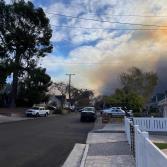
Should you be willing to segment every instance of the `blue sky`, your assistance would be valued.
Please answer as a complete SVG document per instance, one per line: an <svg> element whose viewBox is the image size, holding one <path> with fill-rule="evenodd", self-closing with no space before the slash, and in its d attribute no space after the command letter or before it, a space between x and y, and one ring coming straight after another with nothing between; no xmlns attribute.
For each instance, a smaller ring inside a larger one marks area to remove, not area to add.
<svg viewBox="0 0 167 167"><path fill-rule="evenodd" d="M43 66L47 68L48 73L51 75L53 80L62 80L66 82L67 80L65 73L77 73L73 80L73 85L80 87L84 87L92 89L96 92L112 92L119 86L118 77L121 72L134 65L146 70L155 70L156 68L155 59L162 59L162 53L159 53L159 49L163 47L161 39L158 43L154 41L153 32L145 32L139 31L139 32L123 30L107 30L112 28L121 29L136 29L145 28L147 27L124 25L120 24L108 23L111 22L122 22L144 24L164 24L164 20L161 18L155 18L151 19L146 17L114 16L112 15L163 15L167 14L164 4L166 4L166 0L149 0L145 1L137 0L102 0L104 1L96 0L41 0L43 1L35 0L34 3L38 6L43 7L50 20L53 30L53 34L52 41L54 45L54 52L43 60ZM99 22L90 20L85 20L54 15L54 14L58 14L98 20L106 20L110 22ZM100 29L92 29L92 30L72 28L57 28L53 25L60 26L80 27L93 28L102 28ZM147 68L144 63L151 59L153 60ZM154 49L149 46L155 46ZM136 52L136 50L140 50L140 52Z"/></svg>
<svg viewBox="0 0 167 167"><path fill-rule="evenodd" d="M73 84L78 87L83 88L88 88L93 90L97 93L113 92L119 85L119 74L124 71L133 66L136 66L146 71L151 70L156 71L158 62L162 59L167 60L167 51L165 43L167 42L166 34L159 30L153 31L117 30L120 29L135 29L148 28L148 27L129 25L110 23L113 22L132 23L139 24L147 24L166 25L166 20L162 17L146 17L144 16L163 15L167 15L166 4L166 0L149 0L145 1L141 0L67 0L33 0L33 3L38 7L42 7L50 20L50 24L52 25L53 35L51 40L54 46L53 53L50 54L41 61L43 67L47 68L47 72L51 75L53 81L62 81L67 82L67 78L64 73L77 73L73 79ZM54 14L59 14L89 19L100 20L101 21L85 20L74 18L58 16ZM62 26L92 28L92 29L70 28L65 28ZM126 16L128 15L135 15L133 16ZM109 22L100 22L102 21L107 21ZM54 26L61 26L63 27L56 27ZM98 29L93 29L94 28L100 28Z"/></svg>

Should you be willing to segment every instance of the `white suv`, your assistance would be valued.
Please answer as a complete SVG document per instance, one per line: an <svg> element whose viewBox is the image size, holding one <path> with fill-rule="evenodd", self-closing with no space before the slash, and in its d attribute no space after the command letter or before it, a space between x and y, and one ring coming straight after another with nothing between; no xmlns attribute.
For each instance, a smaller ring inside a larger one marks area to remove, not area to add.
<svg viewBox="0 0 167 167"><path fill-rule="evenodd" d="M30 109L26 110L26 116L37 116L35 117L42 116L48 116L50 112L50 111L45 109L45 107L36 107L38 106L34 107Z"/></svg>
<svg viewBox="0 0 167 167"><path fill-rule="evenodd" d="M113 108L115 107L103 110L103 113L106 113L112 116L125 116L125 111L119 108Z"/></svg>

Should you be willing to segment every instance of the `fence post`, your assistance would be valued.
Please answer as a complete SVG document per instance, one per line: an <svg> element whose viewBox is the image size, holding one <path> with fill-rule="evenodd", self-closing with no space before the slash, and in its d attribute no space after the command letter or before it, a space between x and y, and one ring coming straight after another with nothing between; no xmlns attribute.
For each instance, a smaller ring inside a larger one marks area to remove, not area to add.
<svg viewBox="0 0 167 167"><path fill-rule="evenodd" d="M132 154L134 157L135 159L135 138L134 127L132 123L130 123L130 136L131 150Z"/></svg>
<svg viewBox="0 0 167 167"><path fill-rule="evenodd" d="M142 151L144 159L143 160L143 167L149 167L148 164L149 158L148 160L148 155L147 144L147 140L149 137L148 132L142 132L142 138L144 139L143 142L144 140L143 145L143 153Z"/></svg>
<svg viewBox="0 0 167 167"><path fill-rule="evenodd" d="M125 119L127 119L125 115L124 119L125 131L125 132L127 136L127 120Z"/></svg>
<svg viewBox="0 0 167 167"><path fill-rule="evenodd" d="M135 157L136 167L140 167L140 151L139 148L140 150L139 146L140 148L139 143L139 139L138 135L139 125L135 125L134 127L135 135L135 139L134 137L135 143Z"/></svg>
<svg viewBox="0 0 167 167"><path fill-rule="evenodd" d="M131 134L130 129L131 121L128 119L127 129L128 133L127 131L128 135L128 142L130 146L131 144Z"/></svg>
<svg viewBox="0 0 167 167"><path fill-rule="evenodd" d="M131 121L128 119L130 118L124 117L125 121L125 131L128 141L129 144L131 144L130 139L130 125Z"/></svg>

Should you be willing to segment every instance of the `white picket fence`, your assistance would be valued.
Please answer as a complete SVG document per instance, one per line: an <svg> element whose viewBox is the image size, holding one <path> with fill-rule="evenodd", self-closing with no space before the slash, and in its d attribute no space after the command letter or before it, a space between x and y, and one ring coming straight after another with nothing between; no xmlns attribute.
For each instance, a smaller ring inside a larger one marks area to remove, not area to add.
<svg viewBox="0 0 167 167"><path fill-rule="evenodd" d="M131 120L125 117L124 122L125 127L125 131L127 138L129 144L131 144L130 130L130 124L133 122L129 121Z"/></svg>
<svg viewBox="0 0 167 167"><path fill-rule="evenodd" d="M140 129L143 131L149 131L147 132L152 131L163 132L167 132L167 118L133 118L133 121L134 125L139 125Z"/></svg>
<svg viewBox="0 0 167 167"><path fill-rule="evenodd" d="M165 154L150 141L149 138L148 132L143 132L140 130L138 125L135 125L135 153L136 163L136 167L166 167L167 165L167 155Z"/></svg>
<svg viewBox="0 0 167 167"><path fill-rule="evenodd" d="M166 167L167 165L167 155L162 152L159 148L155 146L149 138L148 132L142 131L144 130L140 128L140 125L135 125L134 128L134 132L135 150L135 155L136 167ZM130 124L132 125L133 122L129 119L125 117L125 132L127 136L128 142L130 145L131 143L131 139ZM141 124L143 128L144 127L148 127L143 124ZM149 129L153 130L154 129L148 128ZM159 129L162 130L162 128ZM156 120L155 122L157 123ZM144 117L143 119L145 119ZM141 121L141 118L140 119Z"/></svg>

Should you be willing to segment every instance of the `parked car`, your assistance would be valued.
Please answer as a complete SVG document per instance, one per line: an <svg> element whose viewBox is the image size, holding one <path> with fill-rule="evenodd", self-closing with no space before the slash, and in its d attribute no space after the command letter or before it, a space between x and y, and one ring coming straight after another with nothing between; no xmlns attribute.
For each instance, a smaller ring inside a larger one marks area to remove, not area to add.
<svg viewBox="0 0 167 167"><path fill-rule="evenodd" d="M97 118L95 108L93 107L87 107L83 108L83 110L81 112L80 120L81 122L86 121L93 121L93 123L96 119Z"/></svg>
<svg viewBox="0 0 167 167"><path fill-rule="evenodd" d="M129 111L125 111L125 115L128 117L133 117L133 111L131 110L127 110Z"/></svg>
<svg viewBox="0 0 167 167"><path fill-rule="evenodd" d="M84 109L85 108L81 108L76 111L81 112L84 110Z"/></svg>
<svg viewBox="0 0 167 167"><path fill-rule="evenodd" d="M106 109L102 111L103 115L105 113L106 115L106 113L112 116L125 116L126 114L127 113L123 110L119 108L108 108L110 109Z"/></svg>
<svg viewBox="0 0 167 167"><path fill-rule="evenodd" d="M50 112L49 110L45 109L45 107L41 107L35 106L36 107L32 107L31 109L26 110L26 116L37 116L35 117L42 116L48 116Z"/></svg>

